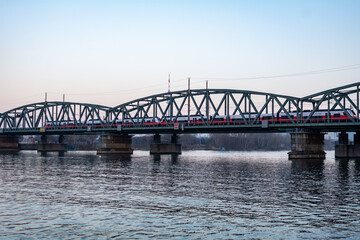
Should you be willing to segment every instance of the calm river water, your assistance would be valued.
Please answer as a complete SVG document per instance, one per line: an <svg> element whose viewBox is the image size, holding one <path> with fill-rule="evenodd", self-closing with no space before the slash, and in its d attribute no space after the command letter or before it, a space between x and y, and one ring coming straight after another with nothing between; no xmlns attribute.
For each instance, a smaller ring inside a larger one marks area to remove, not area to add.
<svg viewBox="0 0 360 240"><path fill-rule="evenodd" d="M179 156L150 156L148 152L136 151L130 158L106 158L96 156L95 152L71 152L62 157L54 155L42 157L35 152L28 151L15 155L0 155L0 239L149 239L327 239L341 238L348 239L360 239L360 160L334 160L334 152L328 152L326 161L317 162L296 162L288 161L286 152L227 152L197 151L185 152Z"/></svg>

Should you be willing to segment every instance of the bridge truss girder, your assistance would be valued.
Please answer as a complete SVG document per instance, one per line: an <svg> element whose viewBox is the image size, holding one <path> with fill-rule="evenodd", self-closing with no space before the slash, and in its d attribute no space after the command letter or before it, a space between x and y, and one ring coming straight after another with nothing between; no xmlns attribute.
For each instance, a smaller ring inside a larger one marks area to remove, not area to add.
<svg viewBox="0 0 360 240"><path fill-rule="evenodd" d="M339 87L331 89L321 92L304 97L300 99L301 105L301 113L303 113L303 109L309 109L311 112L309 116L302 122L308 123L310 119L316 111L320 109L325 110L329 112L337 109L343 111L350 118L353 123L359 122L360 113L359 96L360 82ZM347 110L348 109L355 111L356 119L352 118ZM313 107L303 107L310 104Z"/></svg>
<svg viewBox="0 0 360 240"><path fill-rule="evenodd" d="M215 118L210 119L211 116L224 115L228 120L231 115L240 115L245 119L245 115L250 113L254 115L255 119L247 119L244 125L250 125L255 124L263 113L272 114L274 118L279 112L283 112L288 115L292 109L299 110L299 98L265 93L246 91L223 89L202 89L198 90L189 90L166 93L151 96L139 99L117 106L109 111L107 122L111 125L116 123L116 120L125 119L129 119L134 126L141 126L146 119L153 118L154 122L156 117L166 122L166 125L170 125L170 119L176 120L180 117L199 116L201 125L211 126Z"/></svg>
<svg viewBox="0 0 360 240"><path fill-rule="evenodd" d="M0 128L5 129L21 130L22 129L36 129L46 127L46 125L52 126L49 128L60 128L59 123L69 124L73 123L81 128L84 127L87 121L94 121L98 119L104 119L109 108L98 105L74 103L70 102L41 102L27 105L13 109L0 115Z"/></svg>
<svg viewBox="0 0 360 240"><path fill-rule="evenodd" d="M288 126L294 128L301 128L312 124L311 119L318 110L327 111L340 110L344 111L351 121L350 125L359 126L359 92L360 82L328 90L301 98L260 92L226 89L203 89L176 91L149 96L131 101L112 108L98 105L67 102L46 102L30 104L16 108L0 114L0 134L4 134L8 131L19 132L26 130L34 130L44 128L48 124L47 131L72 132L67 129L62 129L59 123L74 124L73 131L86 128L86 122L91 124L98 122L102 131L112 131L118 121L127 119L131 124L131 128L141 131L145 129L145 121L151 119L153 123L157 118L164 124L160 127L172 129L171 120L188 119L186 125L190 128L190 116L197 115L201 126L201 132L212 131L215 116L222 116L227 120L225 125L230 125L229 120L233 114L241 116L245 123L240 128L228 127L230 131L248 127L252 128L261 125L260 118L264 113L272 120L280 114L284 115L289 119ZM356 113L356 118L351 117L346 109L351 109ZM328 118L326 126L334 125ZM126 130L129 126L123 125L122 130ZM155 131L158 127L153 126ZM305 112L309 113L304 117ZM152 126L147 125L147 129Z"/></svg>

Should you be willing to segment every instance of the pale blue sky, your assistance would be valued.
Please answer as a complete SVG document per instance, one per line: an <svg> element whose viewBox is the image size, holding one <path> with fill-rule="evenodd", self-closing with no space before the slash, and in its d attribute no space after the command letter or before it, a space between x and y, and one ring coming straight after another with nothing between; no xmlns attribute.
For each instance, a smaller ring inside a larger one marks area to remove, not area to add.
<svg viewBox="0 0 360 240"><path fill-rule="evenodd" d="M48 100L62 100L62 94L66 93L66 100L101 104L112 106L143 96L167 91L167 77L171 72L172 90L187 89L187 77L191 77L192 88L204 88L206 78L211 88L229 88L261 91L300 96L346 84L360 81L360 0L294 1L149 1L28 1L0 0L0 112L21 105L44 100L44 93L48 91ZM330 71L326 73L274 78L245 79L299 73L336 68L353 65L352 69L344 71Z"/></svg>

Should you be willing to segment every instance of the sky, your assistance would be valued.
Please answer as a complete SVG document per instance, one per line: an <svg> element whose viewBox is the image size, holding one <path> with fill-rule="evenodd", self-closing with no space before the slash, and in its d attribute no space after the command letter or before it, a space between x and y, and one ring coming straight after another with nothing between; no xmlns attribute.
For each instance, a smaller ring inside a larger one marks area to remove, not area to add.
<svg viewBox="0 0 360 240"><path fill-rule="evenodd" d="M190 77L192 89L205 88L207 79L211 88L252 90L300 97L332 88L360 81L360 0L303 0L299 1L251 0L166 1L136 0L127 1L115 0L82 1L78 0L46 1L28 0L0 0L0 112L31 103L44 101L46 92L48 101L62 101L64 93L66 101L89 103L113 106L153 94L167 92L169 73L172 91L186 89Z"/></svg>

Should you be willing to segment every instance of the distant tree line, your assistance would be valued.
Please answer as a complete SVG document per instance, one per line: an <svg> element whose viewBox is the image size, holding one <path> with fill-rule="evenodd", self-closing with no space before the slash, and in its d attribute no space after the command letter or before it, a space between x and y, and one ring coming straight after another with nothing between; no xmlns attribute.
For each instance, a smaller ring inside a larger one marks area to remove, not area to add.
<svg viewBox="0 0 360 240"><path fill-rule="evenodd" d="M266 150L270 151L285 150L291 150L291 145L290 134L278 133L237 133L233 134L186 134L178 135L180 144L182 144L182 150L216 150L239 151L245 151ZM90 135L69 135L65 137L65 142L75 150L94 150L98 148L101 143L101 139L100 136ZM136 150L149 150L152 142L153 144L153 135L135 135L132 139L132 147ZM325 138L325 150L334 150L335 142ZM171 143L171 134L166 134L161 136L161 143ZM48 136L48 143L54 143L58 141L58 136ZM40 142L40 136L34 136L31 140L35 143Z"/></svg>
<svg viewBox="0 0 360 240"><path fill-rule="evenodd" d="M218 134L196 135L190 135L184 134L179 136L179 143L182 144L182 149L187 150L201 149L206 150L234 150L241 151L245 150L249 151L254 150L290 150L291 145L290 140L290 134L276 134L272 133L264 134L257 134L237 133L235 134ZM133 147L136 149L148 149L153 140L153 136L142 136L133 138ZM170 143L170 135L162 135L162 143Z"/></svg>
<svg viewBox="0 0 360 240"><path fill-rule="evenodd" d="M269 150L267 151L290 150L291 148L291 143L290 134L278 133L236 133L234 134L197 134L199 135L185 134L179 135L179 142L182 146L182 150L217 150L240 151ZM133 148L135 149L148 150L153 140L153 136L145 135L140 137L133 137ZM333 150L335 142L325 139L325 144L324 148L327 150ZM162 143L170 143L170 139L171 135L162 135L161 138Z"/></svg>
<svg viewBox="0 0 360 240"><path fill-rule="evenodd" d="M265 134L255 133L251 134L245 133L238 133L234 134L213 134L205 141L205 145L208 149L212 149L235 150L241 151L262 150L289 150L291 145L290 144L290 136L287 134L275 134L269 133Z"/></svg>

